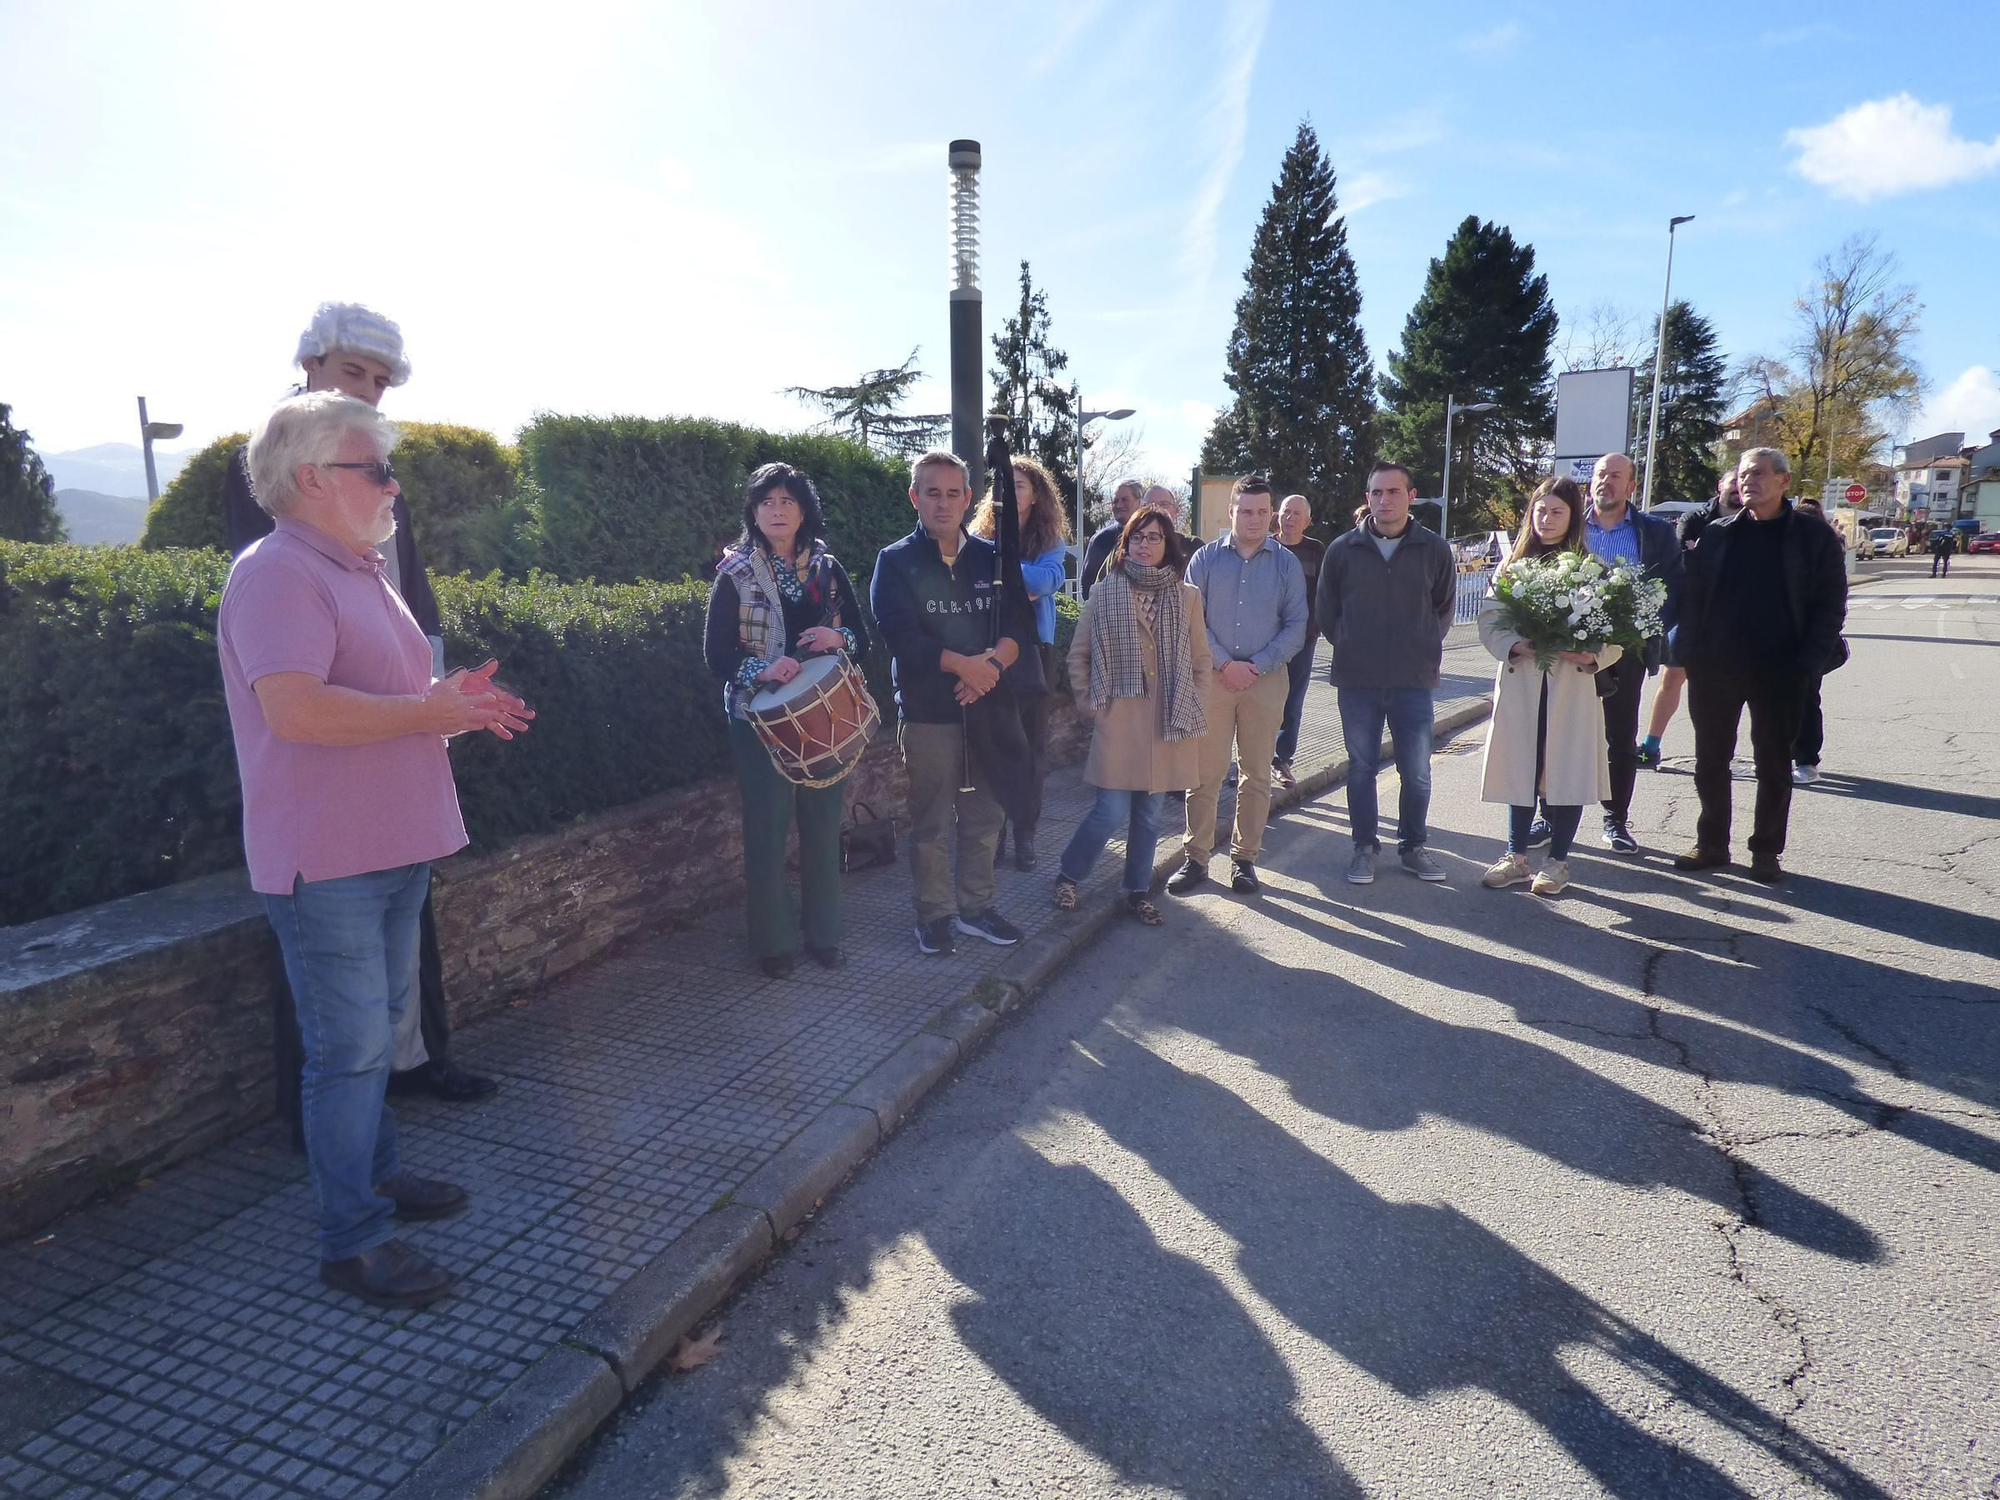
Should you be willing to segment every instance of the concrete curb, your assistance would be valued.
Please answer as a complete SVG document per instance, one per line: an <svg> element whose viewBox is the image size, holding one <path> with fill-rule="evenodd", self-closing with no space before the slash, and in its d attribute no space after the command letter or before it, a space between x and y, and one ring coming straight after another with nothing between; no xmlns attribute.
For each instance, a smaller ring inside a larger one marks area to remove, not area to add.
<svg viewBox="0 0 2000 1500"><path fill-rule="evenodd" d="M1005 1012L1018 1008L1123 911L1122 895L1114 891L1080 909L1062 928L1025 939L999 968L980 980L831 1105L726 1198L600 1304L577 1328L393 1490L391 1500L529 1500L700 1320L713 1310L901 1123L920 1100L987 1039ZM1273 811L1303 803L1344 778L1349 762L1343 757L1273 793ZM1491 700L1481 700L1434 719L1434 735L1441 737L1488 717ZM1156 861L1155 882L1179 865L1177 840Z"/></svg>
<svg viewBox="0 0 2000 1500"><path fill-rule="evenodd" d="M625 1397L625 1388L609 1365L597 1354L560 1343L479 1413L392 1492L396 1500L520 1500L535 1493Z"/></svg>

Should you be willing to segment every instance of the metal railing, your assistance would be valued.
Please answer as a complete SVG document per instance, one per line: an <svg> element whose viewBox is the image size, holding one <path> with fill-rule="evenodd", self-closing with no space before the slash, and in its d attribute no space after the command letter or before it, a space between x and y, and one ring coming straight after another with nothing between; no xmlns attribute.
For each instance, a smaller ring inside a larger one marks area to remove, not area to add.
<svg viewBox="0 0 2000 1500"><path fill-rule="evenodd" d="M1455 620L1458 624L1474 623L1490 591L1495 570L1489 568L1474 572L1460 572L1457 576L1457 590Z"/></svg>

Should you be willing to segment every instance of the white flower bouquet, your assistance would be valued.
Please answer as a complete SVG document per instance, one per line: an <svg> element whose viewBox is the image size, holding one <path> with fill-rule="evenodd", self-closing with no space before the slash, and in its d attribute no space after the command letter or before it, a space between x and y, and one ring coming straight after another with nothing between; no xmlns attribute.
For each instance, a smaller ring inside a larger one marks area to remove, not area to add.
<svg viewBox="0 0 2000 1500"><path fill-rule="evenodd" d="M1640 650L1648 639L1663 634L1662 613L1666 599L1666 586L1625 565L1610 566L1588 554L1567 551L1526 558L1502 565L1492 586L1504 624L1530 646L1544 671L1552 667L1560 651L1591 650L1613 642L1630 651Z"/></svg>

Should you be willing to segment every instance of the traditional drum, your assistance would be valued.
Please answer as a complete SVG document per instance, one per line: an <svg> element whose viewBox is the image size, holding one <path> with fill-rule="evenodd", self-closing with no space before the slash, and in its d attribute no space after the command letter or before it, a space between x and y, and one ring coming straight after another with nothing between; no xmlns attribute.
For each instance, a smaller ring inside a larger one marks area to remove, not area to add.
<svg viewBox="0 0 2000 1500"><path fill-rule="evenodd" d="M745 705L745 716L770 755L777 770L791 782L810 787L832 786L854 770L879 722L879 712L862 675L842 652L803 660L799 674L787 683L770 685L755 693Z"/></svg>

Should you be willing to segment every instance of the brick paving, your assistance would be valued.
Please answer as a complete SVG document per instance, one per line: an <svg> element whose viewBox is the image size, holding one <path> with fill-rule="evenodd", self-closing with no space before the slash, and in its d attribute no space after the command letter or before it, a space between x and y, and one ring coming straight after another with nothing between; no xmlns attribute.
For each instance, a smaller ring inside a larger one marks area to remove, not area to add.
<svg viewBox="0 0 2000 1500"><path fill-rule="evenodd" d="M952 960L915 952L907 868L900 865L851 878L846 893L848 967L830 975L806 963L791 980L769 981L750 964L738 908L720 909L694 929L640 940L501 1016L462 1030L455 1049L464 1066L502 1078L502 1092L480 1106L398 1101L406 1164L466 1184L474 1202L463 1216L405 1230L426 1252L465 1275L456 1294L424 1311L377 1311L321 1287L314 1272L312 1193L284 1129L270 1122L163 1172L134 1192L69 1214L41 1242L0 1245L0 1494L23 1497L384 1495L618 1287L903 1042L1005 960L1009 951L964 938ZM1072 768L1050 778L1038 872L1000 871L998 908L1033 935L1059 921L1047 898L1056 857L1090 797ZM1492 663L1463 626L1448 645L1439 714L1487 696ZM1310 689L1297 769L1304 776L1342 758L1334 694L1321 677ZM1115 847L1084 892L1086 904L1117 887Z"/></svg>

